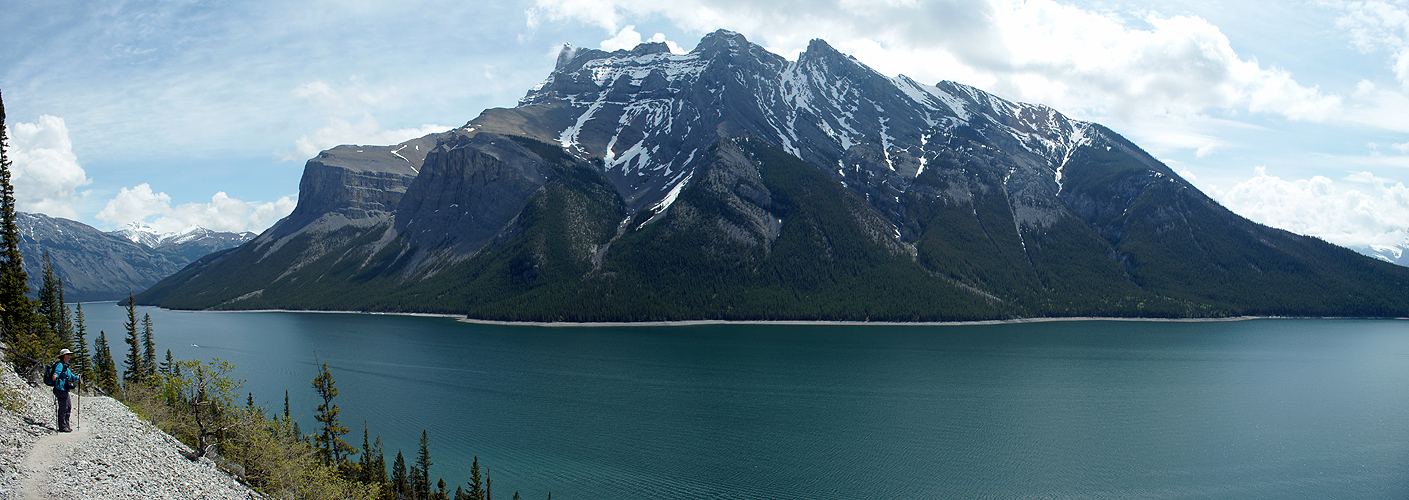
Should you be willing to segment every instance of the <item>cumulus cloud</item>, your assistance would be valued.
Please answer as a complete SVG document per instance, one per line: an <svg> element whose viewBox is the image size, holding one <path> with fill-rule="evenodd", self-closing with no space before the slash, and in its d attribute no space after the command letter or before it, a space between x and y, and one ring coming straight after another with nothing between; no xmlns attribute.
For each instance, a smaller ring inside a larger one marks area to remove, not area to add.
<svg viewBox="0 0 1409 500"><path fill-rule="evenodd" d="M41 114L37 123L14 123L7 127L7 134L10 140L7 156L12 162L12 176L17 210L44 213L52 216L74 219L78 218L76 206L84 196L77 189L91 183L73 151L68 129L62 118Z"/></svg>
<svg viewBox="0 0 1409 500"><path fill-rule="evenodd" d="M316 80L302 84L293 90L294 96L312 105L316 111L324 116L326 124L310 134L305 134L296 140L292 151L278 152L275 156L283 160L292 161L307 159L326 149L346 144L389 145L430 134L448 130L454 127L432 124L424 124L419 127L384 129L369 110L395 99L399 92L395 87L377 88L369 86L354 77L343 87L336 87L321 80Z"/></svg>
<svg viewBox="0 0 1409 500"><path fill-rule="evenodd" d="M1269 174L1265 167L1257 167L1254 176L1222 195L1221 201L1230 209L1255 221L1301 234L1313 235L1342 246L1401 246L1409 243L1409 190L1404 183L1381 178L1370 172L1358 172L1350 174L1339 182L1324 176L1315 176L1309 179L1286 180Z"/></svg>
<svg viewBox="0 0 1409 500"><path fill-rule="evenodd" d="M1390 2L1375 0L1376 1L1338 2L1332 4L1344 12L1337 20L1337 26L1347 32L1353 45L1364 53L1375 53L1382 52L1388 54L1390 68L1404 90L1409 90L1409 9L1402 4L1396 5Z"/></svg>
<svg viewBox="0 0 1409 500"><path fill-rule="evenodd" d="M599 49L610 52L617 50L630 50L643 42L640 33L636 32L634 25L628 25L620 30L616 35L611 38L602 41L599 45ZM666 39L664 34L657 32L647 42L659 43L664 42L672 53L683 54L684 50L679 45L672 41Z"/></svg>
<svg viewBox="0 0 1409 500"><path fill-rule="evenodd" d="M170 196L163 192L155 192L148 183L143 183L131 188L123 188L95 217L114 224L147 223L160 232L174 232L193 226L219 231L262 231L290 213L296 205L296 201L287 195L273 202L246 202L229 196L224 192L218 192L212 196L210 203L187 203L172 207Z"/></svg>
<svg viewBox="0 0 1409 500"><path fill-rule="evenodd" d="M704 32L720 26L740 31L784 55L793 54L805 47L811 37L822 38L886 74L904 73L925 82L951 79L973 84L1009 97L1099 116L1193 115L1214 109L1282 115L1293 120L1325 120L1340 111L1341 98L1298 83L1289 73L1238 55L1220 29L1200 17L1149 15L1133 20L1058 4L1051 0L992 0L977 2L916 2L905 0L881 0L874 2L840 2L803 8L795 2L749 2L741 0L682 0L674 3L648 0L539 0L532 12L533 19L570 19L593 23L620 37L634 32L631 26L620 27L624 20L663 16L682 28Z"/></svg>

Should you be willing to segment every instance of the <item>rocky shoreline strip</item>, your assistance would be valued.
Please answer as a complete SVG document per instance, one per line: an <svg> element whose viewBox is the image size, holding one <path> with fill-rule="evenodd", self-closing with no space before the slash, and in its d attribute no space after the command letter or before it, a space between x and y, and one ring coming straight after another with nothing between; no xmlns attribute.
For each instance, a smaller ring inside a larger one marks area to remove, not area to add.
<svg viewBox="0 0 1409 500"><path fill-rule="evenodd" d="M55 430L54 399L48 388L31 386L22 380L7 363L0 363L0 388L11 398L0 412L0 499L251 499L264 498L219 469L207 457L194 462L183 456L190 448L141 419L123 404L109 397L87 396L77 402L75 433L60 433Z"/></svg>

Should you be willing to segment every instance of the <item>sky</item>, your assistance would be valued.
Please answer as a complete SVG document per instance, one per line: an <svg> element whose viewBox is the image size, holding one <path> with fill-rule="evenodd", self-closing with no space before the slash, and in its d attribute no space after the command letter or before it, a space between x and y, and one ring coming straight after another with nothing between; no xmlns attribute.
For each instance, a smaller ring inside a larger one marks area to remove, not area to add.
<svg viewBox="0 0 1409 500"><path fill-rule="evenodd" d="M1409 0L1315 1L887 0L725 0L315 1L116 1L104 2L0 0L0 74L19 209L80 221L108 231L138 221L169 232L194 224L217 230L263 230L293 209L304 162L319 151L340 144L390 144L463 125L488 107L509 107L549 74L561 44L614 50L648 40L667 41L688 52L702 35L719 28L733 30L791 60L817 37L886 75L904 74L922 82L958 81L1016 101L1046 104L1074 118L1101 123L1133 140L1224 205L1253 220L1344 245L1409 246L1409 6Z"/></svg>

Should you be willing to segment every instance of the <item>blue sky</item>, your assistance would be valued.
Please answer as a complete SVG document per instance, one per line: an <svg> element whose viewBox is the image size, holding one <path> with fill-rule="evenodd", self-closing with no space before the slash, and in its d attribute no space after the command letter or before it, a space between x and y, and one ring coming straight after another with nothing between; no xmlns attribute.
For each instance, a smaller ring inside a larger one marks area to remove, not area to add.
<svg viewBox="0 0 1409 500"><path fill-rule="evenodd" d="M101 2L0 0L0 90L5 100L20 207L111 229L139 220L171 231L192 223L223 230L262 230L293 208L304 161L321 149L344 143L387 144L461 125L486 108L511 106L550 71L560 43L612 49L657 36L689 50L703 33L726 27L790 59L813 38L822 38L877 70L932 83L944 79L975 85L1010 99L1048 104L1073 117L1101 122L1132 139L1226 205L1251 219L1346 245L1405 245L1409 237L1409 0L1284 2L1124 1L714 0L424 1L129 1Z"/></svg>

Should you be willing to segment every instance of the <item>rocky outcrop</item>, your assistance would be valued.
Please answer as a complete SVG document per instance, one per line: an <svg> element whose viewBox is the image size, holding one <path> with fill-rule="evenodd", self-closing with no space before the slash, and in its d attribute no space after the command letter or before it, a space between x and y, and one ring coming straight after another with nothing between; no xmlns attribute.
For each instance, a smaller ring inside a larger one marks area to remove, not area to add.
<svg viewBox="0 0 1409 500"><path fill-rule="evenodd" d="M395 230L407 238L416 249L426 251L445 250L456 256L465 256L480 249L518 215L528 198L548 180L543 160L514 141L493 134L460 132L449 135L427 155L421 172L412 182L396 208Z"/></svg>

